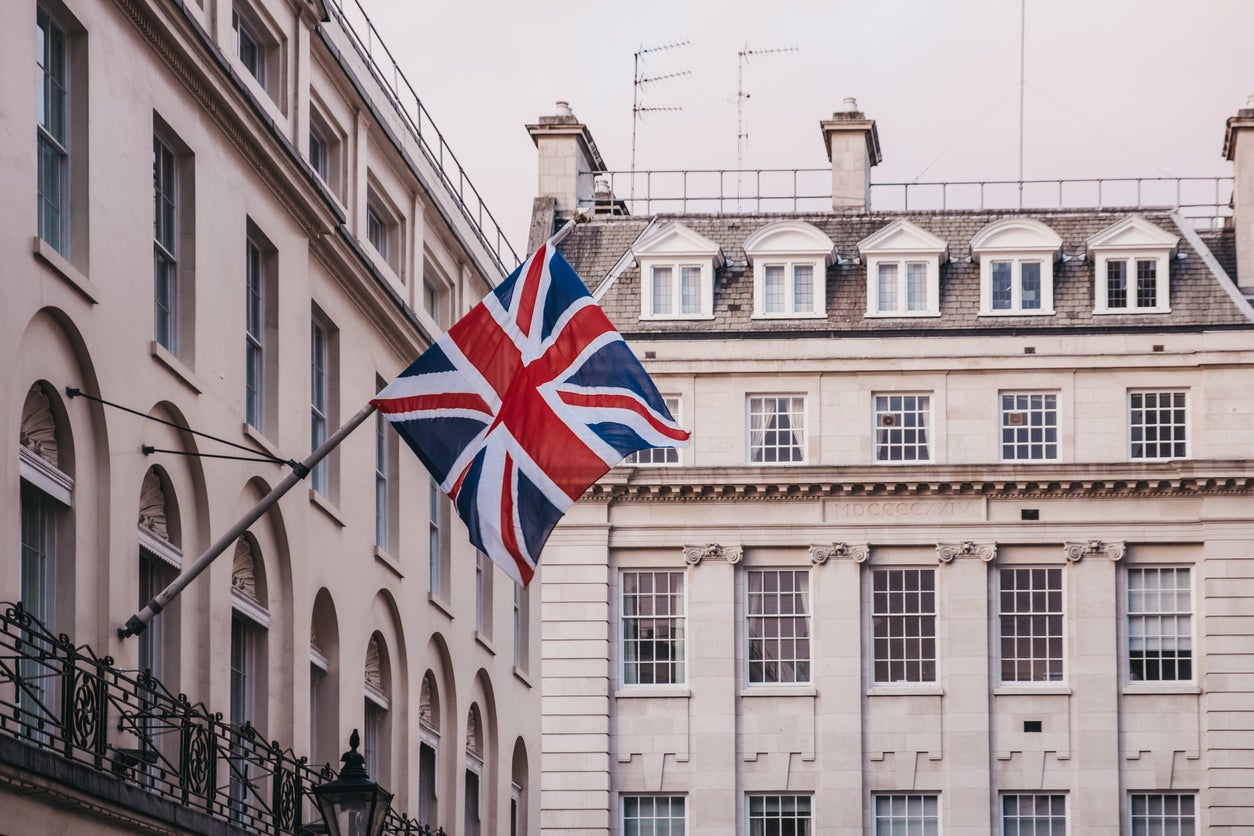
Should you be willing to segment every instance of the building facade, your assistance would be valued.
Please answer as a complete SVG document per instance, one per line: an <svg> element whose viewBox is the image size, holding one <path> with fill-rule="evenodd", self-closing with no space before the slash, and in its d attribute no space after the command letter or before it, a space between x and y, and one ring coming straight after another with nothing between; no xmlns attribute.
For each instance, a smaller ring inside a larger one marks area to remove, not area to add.
<svg viewBox="0 0 1254 836"><path fill-rule="evenodd" d="M137 637L120 639L117 629L214 542L503 276L516 259L355 0L24 0L6 6L0 45L0 170L8 197L0 211L0 386L8 393L0 424L11 453L2 460L0 575L6 664L0 682L0 831L27 833L295 833L318 820L302 795L337 769L352 730L360 728L369 776L391 791L409 827L467 834L539 833L539 694L529 678L539 650L529 596L472 549L449 504L383 421L373 415L236 541Z"/></svg>
<svg viewBox="0 0 1254 836"><path fill-rule="evenodd" d="M566 106L530 127L541 161L532 241L579 208L593 213L560 247L641 358L693 440L688 450L643 453L600 481L552 534L542 570L543 818L546 833L789 834L1247 834L1254 826L1254 496L1254 273L1244 269L1254 197L1249 149L1254 109L1230 119L1224 152L1235 162L1231 218L1202 229L1175 207L875 210L868 173L882 154L875 125L851 101L820 128L832 163L830 208L769 213L755 210L627 214L622 181L605 172L589 133Z"/></svg>

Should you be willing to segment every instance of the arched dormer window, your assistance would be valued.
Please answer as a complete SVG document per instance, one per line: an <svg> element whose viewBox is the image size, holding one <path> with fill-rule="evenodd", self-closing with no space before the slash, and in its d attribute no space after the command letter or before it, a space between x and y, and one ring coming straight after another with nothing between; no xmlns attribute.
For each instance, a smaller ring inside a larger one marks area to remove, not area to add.
<svg viewBox="0 0 1254 836"><path fill-rule="evenodd" d="M713 317L713 272L724 263L719 245L677 222L671 221L660 226L633 247L632 252L640 268L641 282L641 319L708 319Z"/></svg>
<svg viewBox="0 0 1254 836"><path fill-rule="evenodd" d="M867 265L867 317L932 317L940 315L939 268L949 258L948 243L904 219L897 219L861 241L857 246L862 259Z"/></svg>
<svg viewBox="0 0 1254 836"><path fill-rule="evenodd" d="M828 236L812 225L798 220L788 220L769 224L756 231L745 240L744 248L754 272L754 299L753 316L757 318L787 318L822 317L826 315L826 268L836 260L835 246Z"/></svg>
<svg viewBox="0 0 1254 836"><path fill-rule="evenodd" d="M972 255L979 259L981 274L980 315L1050 315L1054 314L1053 293L1054 264L1061 258L1061 240L1057 233L1041 222L1025 218L1009 218L992 223L980 230L971 241Z"/></svg>
<svg viewBox="0 0 1254 836"><path fill-rule="evenodd" d="M1094 314L1133 313L1170 313L1169 272L1172 254L1180 238L1137 216L1129 216L1090 237L1086 243L1086 250L1094 266L1095 287L1094 291Z"/></svg>

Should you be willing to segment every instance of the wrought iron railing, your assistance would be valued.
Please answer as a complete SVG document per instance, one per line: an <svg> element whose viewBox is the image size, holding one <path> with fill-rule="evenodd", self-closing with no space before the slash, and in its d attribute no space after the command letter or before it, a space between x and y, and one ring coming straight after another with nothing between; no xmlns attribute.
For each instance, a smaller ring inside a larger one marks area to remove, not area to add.
<svg viewBox="0 0 1254 836"><path fill-rule="evenodd" d="M336 777L329 765L318 771L290 749L265 739L251 724L235 725L182 694L174 695L147 672L118 669L110 656L97 656L89 646L75 646L66 634L55 635L20 605L5 604L0 619L0 734L143 788L154 795L254 833L299 835L317 831L322 822L307 822L312 788ZM392 810L383 831L394 836L444 836L442 832Z"/></svg>
<svg viewBox="0 0 1254 836"><path fill-rule="evenodd" d="M335 15L358 55L387 96L395 113L409 131L462 215L504 274L511 272L521 260L443 136L371 20L358 0L333 0L326 5Z"/></svg>
<svg viewBox="0 0 1254 836"><path fill-rule="evenodd" d="M1146 177L994 181L871 183L870 208L874 211L897 211L1169 207L1201 227L1215 227L1231 214L1232 177ZM743 170L719 169L697 170L608 171L581 174L579 193L601 195L593 200L608 209L621 204L632 214L650 215L659 212L831 212L831 168Z"/></svg>

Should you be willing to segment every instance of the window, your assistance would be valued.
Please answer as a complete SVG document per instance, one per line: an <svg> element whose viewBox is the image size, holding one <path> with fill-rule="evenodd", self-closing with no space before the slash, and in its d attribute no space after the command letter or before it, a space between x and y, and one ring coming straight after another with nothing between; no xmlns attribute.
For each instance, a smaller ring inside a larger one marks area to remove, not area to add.
<svg viewBox="0 0 1254 836"><path fill-rule="evenodd" d="M1186 458L1188 454L1187 443L1187 392L1180 391L1129 392L1129 425L1130 457L1135 460L1160 460Z"/></svg>
<svg viewBox="0 0 1254 836"><path fill-rule="evenodd" d="M671 221L663 224L633 246L632 250L640 269L641 291L641 318L662 318L679 319L710 318L713 314L713 272L724 262L718 245L677 222Z"/></svg>
<svg viewBox="0 0 1254 836"><path fill-rule="evenodd" d="M622 836L683 836L686 832L686 797L680 796L624 795L621 800L622 822Z"/></svg>
<svg viewBox="0 0 1254 836"><path fill-rule="evenodd" d="M437 808L436 783L436 770L437 766L436 749L431 743L425 741L420 743L419 762L419 785L418 818L420 822L430 826L434 823Z"/></svg>
<svg viewBox="0 0 1254 836"><path fill-rule="evenodd" d="M276 29L267 24L258 10L241 2L235 2L232 12L232 28L235 44L235 56L246 72L256 81L271 100L282 107L282 69L282 43L275 33Z"/></svg>
<svg viewBox="0 0 1254 836"><path fill-rule="evenodd" d="M68 258L70 254L69 228L70 166L70 93L70 55L65 28L40 5L37 9L36 40L37 71L38 235L55 251Z"/></svg>
<svg viewBox="0 0 1254 836"><path fill-rule="evenodd" d="M529 666L529 634L530 622L529 603L530 595L528 590L516 582L514 588L513 613L514 639L514 668L525 673Z"/></svg>
<svg viewBox="0 0 1254 836"><path fill-rule="evenodd" d="M388 260L389 252L389 243L387 235L387 226L380 213L373 205L367 205L367 236L370 243L384 260Z"/></svg>
<svg viewBox="0 0 1254 836"><path fill-rule="evenodd" d="M808 795L755 795L748 795L748 833L752 836L809 836L812 832L812 797Z"/></svg>
<svg viewBox="0 0 1254 836"><path fill-rule="evenodd" d="M461 832L467 836L480 836L482 819L480 793L481 779L484 763L483 728L479 711L477 705L472 704L468 715L465 753L466 753L464 826Z"/></svg>
<svg viewBox="0 0 1254 836"><path fill-rule="evenodd" d="M898 836L898 834L908 834L920 836L938 836L940 831L939 814L939 797L935 795L909 794L878 794L873 796L874 836Z"/></svg>
<svg viewBox="0 0 1254 836"><path fill-rule="evenodd" d="M747 681L751 684L794 684L810 682L810 647L809 572L802 570L750 570L746 576Z"/></svg>
<svg viewBox="0 0 1254 836"><path fill-rule="evenodd" d="M311 451L318 449L328 438L328 391L329 335L326 325L316 317L311 321L311 434L310 447ZM329 457L321 460L314 466L310 475L312 489L324 496L328 496L328 477Z"/></svg>
<svg viewBox="0 0 1254 836"><path fill-rule="evenodd" d="M826 267L835 262L835 245L827 235L813 225L796 220L771 223L755 231L745 240L744 251L754 270L754 317L821 317L826 315Z"/></svg>
<svg viewBox="0 0 1254 836"><path fill-rule="evenodd" d="M174 356L187 360L192 358L194 319L192 315L194 287L192 282L195 244L191 218L194 207L194 183L190 152L154 115L153 158L154 211L154 335L156 343Z"/></svg>
<svg viewBox="0 0 1254 836"><path fill-rule="evenodd" d="M250 224L245 251L246 267L245 402L245 420L248 425L270 435L274 435L274 424L277 418L276 388L277 384L277 314L275 301L277 297L276 258L273 249Z"/></svg>
<svg viewBox="0 0 1254 836"><path fill-rule="evenodd" d="M344 164L344 133L326 115L329 111L321 105L315 92L311 90L311 103L309 113L308 158L310 167L336 198L343 202Z"/></svg>
<svg viewBox="0 0 1254 836"><path fill-rule="evenodd" d="M873 684L910 683L931 683L936 681L936 661L937 657L935 571L931 569L877 569L872 572L872 618Z"/></svg>
<svg viewBox="0 0 1254 836"><path fill-rule="evenodd" d="M631 454L623 462L628 465L647 466L658 466L675 465L679 463L679 450L675 448L648 448ZM679 401L678 396L663 396L663 401L667 410L676 421L680 420Z"/></svg>
<svg viewBox="0 0 1254 836"><path fill-rule="evenodd" d="M625 685L663 685L681 684L686 681L685 610L684 574L680 572L633 570L623 572L621 578L621 636L623 679Z"/></svg>
<svg viewBox="0 0 1254 836"><path fill-rule="evenodd" d="M802 462L805 458L805 398L800 396L752 396L748 398L749 438L749 458L752 463L771 463Z"/></svg>
<svg viewBox="0 0 1254 836"><path fill-rule="evenodd" d="M930 395L917 394L875 395L875 456L878 463L929 462Z"/></svg>
<svg viewBox="0 0 1254 836"><path fill-rule="evenodd" d="M1180 242L1178 237L1137 216L1129 216L1087 239L1086 248L1094 263L1095 293L1095 313L1166 313L1170 311L1169 288L1169 269L1172 253Z"/></svg>
<svg viewBox="0 0 1254 836"><path fill-rule="evenodd" d="M494 580L494 566L490 558L483 552L476 550L475 577L476 619L476 631L486 638L490 638L492 633L493 588Z"/></svg>
<svg viewBox="0 0 1254 836"><path fill-rule="evenodd" d="M419 710L419 772L418 821L432 828L438 818L437 790L437 755L439 744L440 710L439 695L433 673L427 670L420 687Z"/></svg>
<svg viewBox="0 0 1254 836"><path fill-rule="evenodd" d="M434 479L429 479L429 590L432 596L447 601L450 594L448 586L450 578L449 556L450 546L446 533L450 520L450 502Z"/></svg>
<svg viewBox="0 0 1254 836"><path fill-rule="evenodd" d="M322 130L311 116L309 132L308 157L310 165L322 181L329 184L330 170L330 154L329 143Z"/></svg>
<svg viewBox="0 0 1254 836"><path fill-rule="evenodd" d="M1196 797L1190 793L1131 793L1130 798L1130 819L1132 836L1193 836L1196 832Z"/></svg>
<svg viewBox="0 0 1254 836"><path fill-rule="evenodd" d="M368 774L375 780L385 784L390 783L390 748L391 740L389 712L390 704L390 674L386 644L381 634L375 632L368 642L364 668L364 754Z"/></svg>
<svg viewBox="0 0 1254 836"><path fill-rule="evenodd" d="M1002 833L1008 836L1016 835L1027 836L1066 836L1066 796L1061 794L1007 794L1002 796Z"/></svg>
<svg viewBox="0 0 1254 836"><path fill-rule="evenodd" d="M939 280L940 264L948 259L948 247L946 242L904 219L897 219L858 243L858 251L867 264L867 317L939 316Z"/></svg>
<svg viewBox="0 0 1254 836"><path fill-rule="evenodd" d="M1127 632L1128 676L1131 682L1171 682L1192 680L1192 640L1193 636L1191 570L1186 567L1137 567L1127 569Z"/></svg>
<svg viewBox="0 0 1254 836"><path fill-rule="evenodd" d="M365 225L367 239L380 258L396 275L400 275L402 267L401 250L402 251L400 214L387 203L381 193L373 187L368 187L367 193Z"/></svg>
<svg viewBox="0 0 1254 836"><path fill-rule="evenodd" d="M1054 461L1058 459L1058 424L1057 395L1048 393L1002 393L1001 398L1001 456L1003 461Z"/></svg>
<svg viewBox="0 0 1254 836"><path fill-rule="evenodd" d="M250 723L260 727L261 715L258 702L264 698L264 689L258 681L263 663L259 657L263 645L262 632L258 625L237 612L232 614L230 656L230 723L237 727ZM246 821L244 811L248 804L248 786L255 771L242 737L232 734L230 746L229 791L231 813L234 821Z"/></svg>
<svg viewBox="0 0 1254 836"><path fill-rule="evenodd" d="M1061 256L1061 239L1053 230L1040 222L1024 218L1009 218L988 225L973 237L971 244L973 256L979 258L981 269L981 315L1020 315L1053 314L1053 265Z"/></svg>
<svg viewBox="0 0 1254 836"><path fill-rule="evenodd" d="M1063 639L1062 570L1057 568L1006 568L999 571L999 615L1001 678L1002 683L1058 682L1063 680Z"/></svg>

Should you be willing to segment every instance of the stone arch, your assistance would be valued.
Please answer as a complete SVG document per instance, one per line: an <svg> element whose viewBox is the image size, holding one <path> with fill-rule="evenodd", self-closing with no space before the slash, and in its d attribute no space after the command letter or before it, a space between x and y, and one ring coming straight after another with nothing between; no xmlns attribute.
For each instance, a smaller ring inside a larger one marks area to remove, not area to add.
<svg viewBox="0 0 1254 836"><path fill-rule="evenodd" d="M315 595L310 626L310 758L313 765L330 764L334 767L346 740L339 732L341 671L340 658L340 630L333 595L323 586Z"/></svg>

